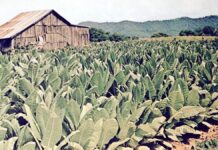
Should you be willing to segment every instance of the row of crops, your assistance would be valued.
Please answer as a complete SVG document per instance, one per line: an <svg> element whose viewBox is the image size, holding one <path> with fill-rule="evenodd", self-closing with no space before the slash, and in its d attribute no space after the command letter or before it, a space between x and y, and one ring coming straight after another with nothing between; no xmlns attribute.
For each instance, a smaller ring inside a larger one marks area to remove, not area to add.
<svg viewBox="0 0 218 150"><path fill-rule="evenodd" d="M32 50L25 52L20 52L10 55L0 55L0 149L11 150L15 149L24 150L36 149L40 150L49 149L57 150L61 149L65 150L74 149L78 150L109 149L127 150L138 147L138 149L168 149L172 148L171 141L178 141L185 142L187 135L196 137L201 133L199 126L207 127L218 120L218 71L218 52L211 42L204 41L194 42L179 41L165 42L153 42L134 41L118 43L105 43L95 44L85 49L74 49L68 48L54 52L49 51L39 52Z"/></svg>

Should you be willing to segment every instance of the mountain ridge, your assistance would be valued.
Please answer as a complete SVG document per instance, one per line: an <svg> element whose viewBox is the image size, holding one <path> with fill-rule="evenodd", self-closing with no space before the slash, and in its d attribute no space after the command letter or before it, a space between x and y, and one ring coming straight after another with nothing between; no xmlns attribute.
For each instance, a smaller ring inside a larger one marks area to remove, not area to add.
<svg viewBox="0 0 218 150"><path fill-rule="evenodd" d="M199 17L200 18L182 17L173 19L161 20L146 21L142 22L133 21L125 20L118 22L100 22L102 23L92 21L88 21L79 23L79 25L82 25L99 29L101 29L108 32L121 34L123 35L130 36L149 37L154 34L160 32L165 33L171 35L178 35L181 30L195 30L201 28L205 26L212 26L217 28L218 26L218 15L209 15L211 16Z"/></svg>

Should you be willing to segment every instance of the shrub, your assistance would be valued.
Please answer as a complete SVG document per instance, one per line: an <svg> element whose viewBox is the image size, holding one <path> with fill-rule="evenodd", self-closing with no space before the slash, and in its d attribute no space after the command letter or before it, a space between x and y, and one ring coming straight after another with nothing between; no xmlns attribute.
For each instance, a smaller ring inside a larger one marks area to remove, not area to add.
<svg viewBox="0 0 218 150"><path fill-rule="evenodd" d="M93 42L100 42L109 40L110 41L116 41L114 42L122 41L130 39L136 39L136 37L132 37L132 38L130 37L118 34L111 34L110 32L106 32L100 29L92 28L90 30L90 41Z"/></svg>
<svg viewBox="0 0 218 150"><path fill-rule="evenodd" d="M210 26L205 26L202 30L204 35L207 35L214 36L215 28Z"/></svg>
<svg viewBox="0 0 218 150"><path fill-rule="evenodd" d="M181 36L194 36L195 34L196 33L190 30L183 30L178 34Z"/></svg>
<svg viewBox="0 0 218 150"><path fill-rule="evenodd" d="M154 34L151 36L152 38L157 37L168 37L170 36L164 33L157 33L155 34Z"/></svg>

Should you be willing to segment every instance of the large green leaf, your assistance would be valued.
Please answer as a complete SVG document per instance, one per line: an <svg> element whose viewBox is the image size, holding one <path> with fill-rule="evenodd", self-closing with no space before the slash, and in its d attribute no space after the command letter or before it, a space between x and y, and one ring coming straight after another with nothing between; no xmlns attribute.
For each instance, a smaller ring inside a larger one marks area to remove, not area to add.
<svg viewBox="0 0 218 150"><path fill-rule="evenodd" d="M78 104L83 105L84 101L85 94L84 96L85 93L84 93L82 88L80 87L81 88L76 88L72 94L72 98L78 102L76 103L80 103Z"/></svg>
<svg viewBox="0 0 218 150"><path fill-rule="evenodd" d="M184 106L184 107L180 109L177 113L175 113L172 117L176 119L176 120L188 118L199 115L201 113L205 112L206 110L205 108L198 106Z"/></svg>
<svg viewBox="0 0 218 150"><path fill-rule="evenodd" d="M195 106L199 105L199 101L200 99L199 94L197 90L191 90L189 93L189 94L185 103L185 105L190 106Z"/></svg>
<svg viewBox="0 0 218 150"><path fill-rule="evenodd" d="M78 150L84 150L82 146L79 144L75 142L69 142L68 144L70 145L69 149Z"/></svg>
<svg viewBox="0 0 218 150"><path fill-rule="evenodd" d="M45 129L45 133L43 135L42 139L42 143L43 147L48 148L53 148L57 143L60 139L62 135L62 121L59 116L57 116L54 112L50 112L50 117L48 119Z"/></svg>
<svg viewBox="0 0 218 150"><path fill-rule="evenodd" d="M152 128L149 124L142 124L140 125L139 125L137 129L135 134L137 135L135 136L138 136L142 138L145 137L154 137L155 136L157 132L153 129Z"/></svg>
<svg viewBox="0 0 218 150"><path fill-rule="evenodd" d="M34 87L33 86L30 82L30 81L24 78L21 78L19 81L19 86L21 89L21 90L25 91L28 95L32 93L34 91Z"/></svg>
<svg viewBox="0 0 218 150"><path fill-rule="evenodd" d="M22 68L18 66L14 66L15 71L22 77L26 74L25 73Z"/></svg>
<svg viewBox="0 0 218 150"><path fill-rule="evenodd" d="M67 114L70 118L73 123L73 125L77 128L79 124L80 120L80 114L81 112L79 104L75 101L73 100L72 100L68 103L67 110Z"/></svg>
<svg viewBox="0 0 218 150"><path fill-rule="evenodd" d="M101 148L103 148L105 144L106 144L117 134L118 128L118 124L116 120L114 119L106 119L108 120L104 120L103 125L103 127L101 135L99 140L98 145Z"/></svg>
<svg viewBox="0 0 218 150"><path fill-rule="evenodd" d="M1 150L14 150L15 148L15 142L16 142L18 138L16 137L11 137L10 139L6 140L0 141L0 146Z"/></svg>
<svg viewBox="0 0 218 150"><path fill-rule="evenodd" d="M189 126L185 125L181 125L183 126L176 127L175 130L177 132L181 134L179 135L189 134L187 133L192 134L196 134L200 135L201 133L201 132L194 129Z"/></svg>
<svg viewBox="0 0 218 150"><path fill-rule="evenodd" d="M29 142L25 144L21 147L21 149L19 150L35 150L36 148L36 143L34 142Z"/></svg>
<svg viewBox="0 0 218 150"><path fill-rule="evenodd" d="M214 109L217 109L218 107L218 99L214 101L210 107Z"/></svg>
<svg viewBox="0 0 218 150"><path fill-rule="evenodd" d="M33 136L35 136L39 141L41 139L40 130L39 126L36 121L29 107L30 106L28 106L24 104L24 108L26 112L26 116L23 116L28 122L30 124L30 128L32 132Z"/></svg>
<svg viewBox="0 0 218 150"><path fill-rule="evenodd" d="M98 143L102 132L103 126L103 119L99 119L95 124L93 129L93 133L92 134L88 140L88 142L86 146L86 148L87 150L91 150L95 149Z"/></svg>
<svg viewBox="0 0 218 150"><path fill-rule="evenodd" d="M40 103L37 108L36 111L36 120L39 126L41 133L42 137L45 133L46 131L46 126L48 122L50 115L49 109L48 108L44 103Z"/></svg>
<svg viewBox="0 0 218 150"><path fill-rule="evenodd" d="M132 92L133 94L133 98L138 102L143 102L144 101L144 97L146 93L146 89L144 84L140 83L138 84L134 87L133 88Z"/></svg>
<svg viewBox="0 0 218 150"><path fill-rule="evenodd" d="M59 76L57 68L56 67L53 69L53 73L52 71L48 76L48 83L51 85L52 89L56 90L55 91L59 89L60 89L61 83L61 78Z"/></svg>
<svg viewBox="0 0 218 150"><path fill-rule="evenodd" d="M154 85L156 89L156 90L160 90L161 85L164 79L165 71L159 71L161 72L157 72L157 73L153 79Z"/></svg>
<svg viewBox="0 0 218 150"><path fill-rule="evenodd" d="M92 85L93 86L97 86L98 87L96 92L97 92L98 95L102 95L104 91L104 86L105 82L104 84L101 73L97 71L96 73L95 71L95 73L92 77L91 81L90 81Z"/></svg>
<svg viewBox="0 0 218 150"><path fill-rule="evenodd" d="M94 129L94 123L92 119L87 119L89 120L84 120L81 124L78 129L80 131L77 134L73 135L70 139L71 142L75 142L79 144L83 147L85 147L85 146L89 140L93 133Z"/></svg>
<svg viewBox="0 0 218 150"><path fill-rule="evenodd" d="M173 86L173 90L176 91L180 90L180 88L182 92L185 99L188 97L189 93L189 89L187 84L183 79L179 78L180 79L177 79Z"/></svg>
<svg viewBox="0 0 218 150"><path fill-rule="evenodd" d="M90 103L85 104L87 105L83 105L82 110L80 114L80 120L78 121L82 121L85 116L90 113L90 112L93 108L92 104Z"/></svg>
<svg viewBox="0 0 218 150"><path fill-rule="evenodd" d="M181 91L179 89L178 91L174 91L170 92L169 97L170 101L169 99L169 103L174 109L178 110L181 109L184 105L184 101L185 103L184 98L184 97Z"/></svg>
<svg viewBox="0 0 218 150"><path fill-rule="evenodd" d="M124 74L124 71L120 71L115 77L116 81L118 85L122 85L126 83L130 76L129 74L127 75Z"/></svg>
<svg viewBox="0 0 218 150"><path fill-rule="evenodd" d="M7 128L4 128L0 126L0 141L4 140L7 130Z"/></svg>
<svg viewBox="0 0 218 150"><path fill-rule="evenodd" d="M139 125L137 130L136 131L136 136L143 137L154 137L158 132L160 128L164 123L166 119L165 117L157 117L159 118L155 118L151 123L143 124Z"/></svg>
<svg viewBox="0 0 218 150"><path fill-rule="evenodd" d="M154 99L156 95L156 90L154 85L153 82L152 82L150 77L148 76L146 76L145 81L147 91L148 89L149 99Z"/></svg>

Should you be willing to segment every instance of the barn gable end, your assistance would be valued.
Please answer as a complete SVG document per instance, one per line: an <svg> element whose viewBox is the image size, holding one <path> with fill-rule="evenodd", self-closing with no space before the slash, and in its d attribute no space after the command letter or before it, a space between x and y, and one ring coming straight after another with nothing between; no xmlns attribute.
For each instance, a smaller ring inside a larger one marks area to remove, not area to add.
<svg viewBox="0 0 218 150"><path fill-rule="evenodd" d="M88 44L89 40L89 30L87 27L72 25L55 11L51 10L52 11L47 11L47 13L40 11L41 12L38 11L22 13L13 19L9 22L1 26L0 27L0 44L2 39L6 38L11 39L11 48L15 48L23 46L32 45L37 48L44 49L55 49L62 48L68 46L78 46L80 47ZM18 24L13 26L18 27L13 29L17 30L16 32L14 31L9 32L5 34L6 31L10 31L10 25L7 29L7 24L11 24L11 27L13 27L12 23L16 21L18 20L22 20ZM23 17L26 16L30 17L31 12L33 17L29 19L29 25L24 20L22 24ZM3 47L1 43L0 45L0 49L3 49ZM19 28L20 26L20 30L16 29Z"/></svg>

